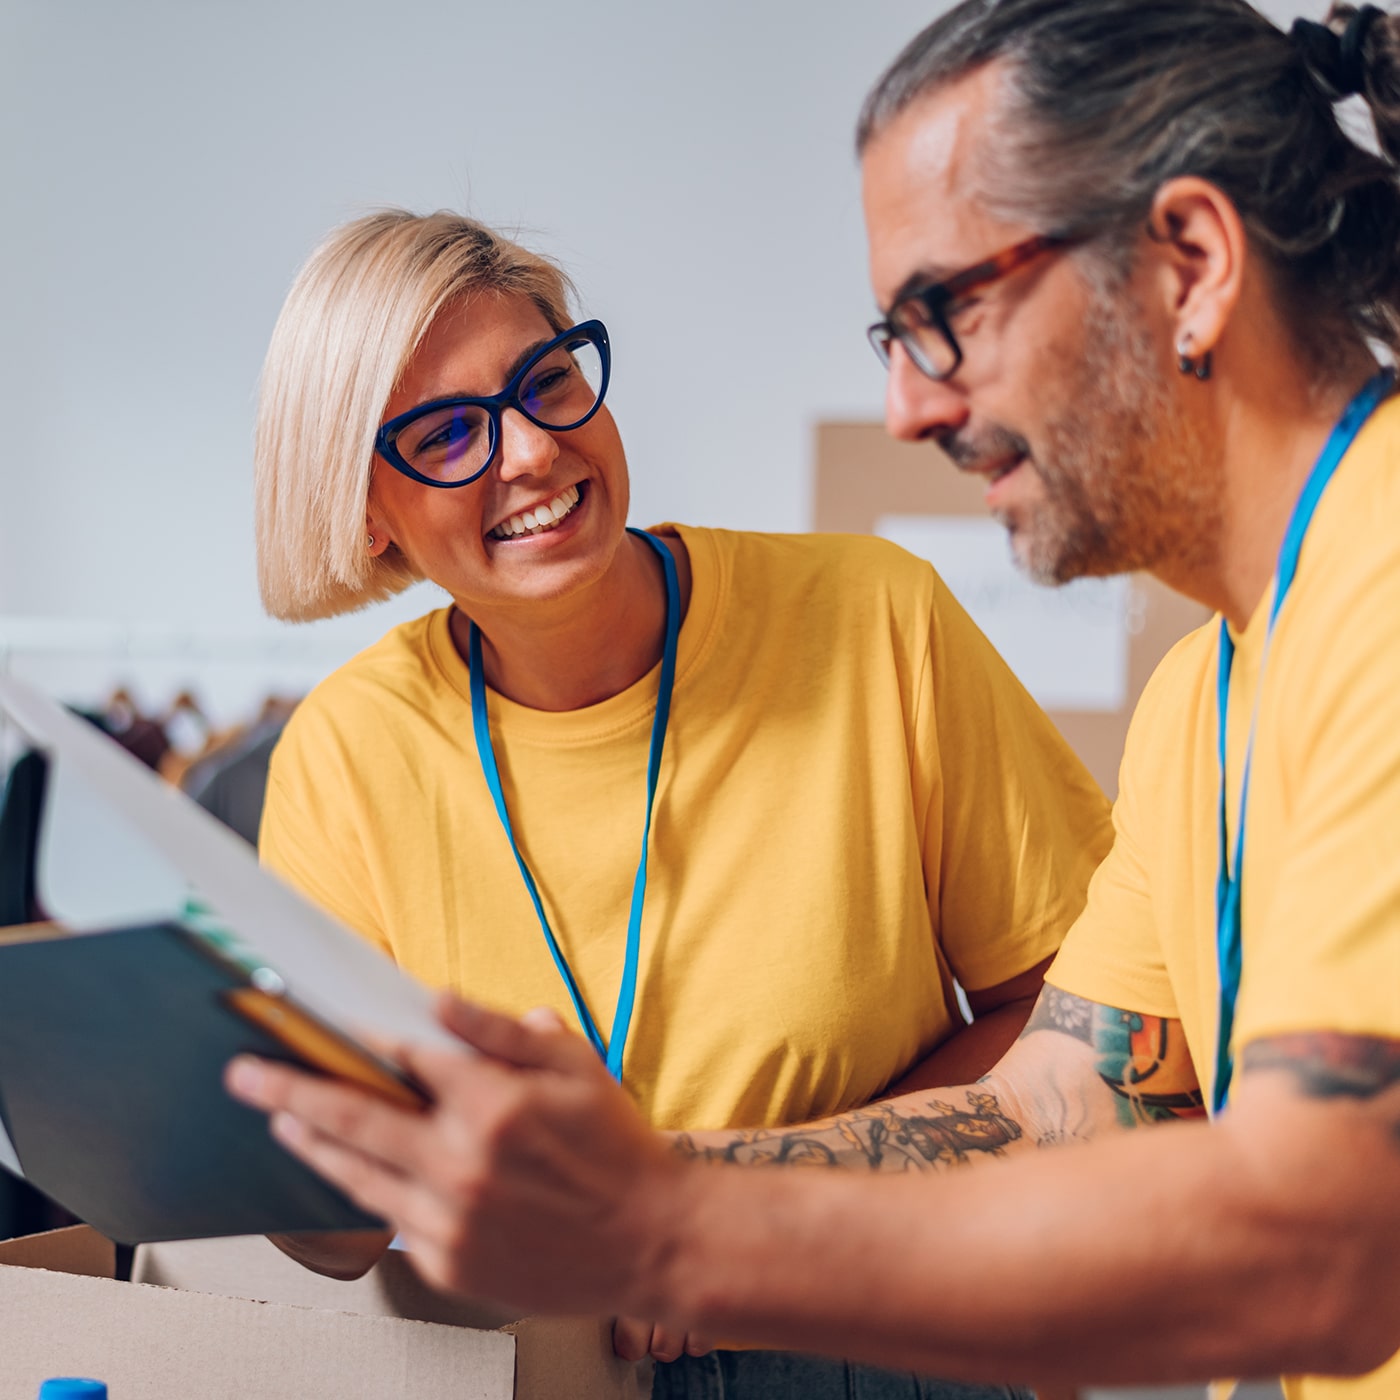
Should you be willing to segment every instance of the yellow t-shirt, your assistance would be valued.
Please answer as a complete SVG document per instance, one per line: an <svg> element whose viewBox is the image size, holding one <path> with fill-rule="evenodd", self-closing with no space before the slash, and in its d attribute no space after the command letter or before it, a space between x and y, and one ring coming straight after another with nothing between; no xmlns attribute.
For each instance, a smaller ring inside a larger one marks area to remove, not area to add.
<svg viewBox="0 0 1400 1400"><path fill-rule="evenodd" d="M636 1005L623 1076L646 1116L662 1128L752 1126L805 1120L867 1102L959 1024L950 981L978 990L1016 976L1056 949L1110 837L1107 806L1093 781L926 563L873 538L764 535L682 528L694 585L681 633L672 711L654 813ZM486 787L473 740L467 665L451 644L446 609L398 628L325 681L297 710L273 758L260 846L265 863L425 981L516 1012L547 1003L573 1024L573 1013ZM487 694L493 737L512 824L557 937L604 1039L610 1035L645 807L645 771L660 667L621 694L580 711L547 714Z"/></svg>
<svg viewBox="0 0 1400 1400"><path fill-rule="evenodd" d="M1322 1030L1400 1038L1400 728L1395 719L1400 676L1400 400L1390 400L1366 424L1320 501L1302 551L1298 572L1276 624L1261 685L1259 671L1272 588L1237 642L1227 726L1227 811L1236 812L1245 747L1256 694L1260 700L1251 772L1242 900L1243 971L1233 1040L1234 1054L1249 1041L1288 1032ZM1215 1060L1218 1004L1215 891L1218 860L1217 619L1180 642L1155 673L1133 718L1121 774L1114 849L1091 884L1087 909L1068 937L1048 977L1060 989L1112 1006L1179 1018L1208 1095ZM1374 1376L1352 1382L1317 1380L1290 1383L1290 1396L1400 1396L1399 1356Z"/></svg>

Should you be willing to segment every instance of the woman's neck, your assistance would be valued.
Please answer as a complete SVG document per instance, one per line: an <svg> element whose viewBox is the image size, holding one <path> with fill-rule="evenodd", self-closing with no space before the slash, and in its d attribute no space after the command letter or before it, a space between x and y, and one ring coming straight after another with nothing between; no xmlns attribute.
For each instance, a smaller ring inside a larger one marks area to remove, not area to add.
<svg viewBox="0 0 1400 1400"><path fill-rule="evenodd" d="M596 584L575 597L548 608L524 608L477 619L481 631L484 678L491 689L517 703L533 709L558 712L585 708L623 692L647 674L662 658L666 624L666 589L662 562L648 543L627 533L609 570ZM691 577L687 552L678 536L665 539L677 564L682 618L689 601ZM470 619L459 609L454 609L450 622L454 644L464 659L468 654Z"/></svg>

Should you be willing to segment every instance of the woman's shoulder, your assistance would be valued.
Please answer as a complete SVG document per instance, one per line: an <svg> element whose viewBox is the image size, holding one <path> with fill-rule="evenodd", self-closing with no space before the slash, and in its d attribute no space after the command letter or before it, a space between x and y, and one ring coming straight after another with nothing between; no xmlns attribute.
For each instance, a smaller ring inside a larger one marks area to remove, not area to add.
<svg viewBox="0 0 1400 1400"><path fill-rule="evenodd" d="M434 629L446 633L445 610L399 625L329 674L298 703L276 744L269 765L268 808L282 813L314 811L321 814L372 811L380 795L400 789L406 776L422 770L422 752L440 726L434 717L450 687L434 655Z"/></svg>
<svg viewBox="0 0 1400 1400"><path fill-rule="evenodd" d="M437 654L440 634L446 630L446 610L440 610L398 625L330 673L314 687L298 705L287 726L286 737L294 743L332 734L345 738L375 732L396 716L426 712L445 685Z"/></svg>
<svg viewBox="0 0 1400 1400"><path fill-rule="evenodd" d="M912 656L927 648L937 601L932 567L881 538L855 535L781 533L681 528L693 568L694 594L711 612L713 623L706 635L735 655L791 658L809 647L815 656L881 657L893 651Z"/></svg>
<svg viewBox="0 0 1400 1400"><path fill-rule="evenodd" d="M932 566L886 539L870 535L829 533L796 533L745 531L706 527L676 526L693 554L711 552L735 578L750 577L783 589L796 587L809 594L814 590L854 590L857 596L874 597L893 589L906 594L928 596L932 589Z"/></svg>

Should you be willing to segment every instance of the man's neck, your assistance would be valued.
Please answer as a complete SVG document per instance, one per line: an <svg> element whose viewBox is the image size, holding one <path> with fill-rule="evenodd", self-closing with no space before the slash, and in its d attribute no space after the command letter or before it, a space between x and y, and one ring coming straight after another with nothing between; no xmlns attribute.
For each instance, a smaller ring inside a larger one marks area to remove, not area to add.
<svg viewBox="0 0 1400 1400"><path fill-rule="evenodd" d="M660 661L665 643L666 595L663 566L650 545L630 534L624 536L612 566L597 584L556 604L516 608L476 618L482 634L483 668L487 684L500 695L529 708L557 712L579 709L601 702L631 687ZM681 584L682 617L690 597L689 556L679 538L668 538ZM468 652L469 620L460 609L454 609L450 622L456 650L465 658Z"/></svg>
<svg viewBox="0 0 1400 1400"><path fill-rule="evenodd" d="M1169 585L1219 611L1237 631L1247 625L1270 584L1293 509L1322 450L1349 402L1378 368L1369 358L1358 357L1356 365L1327 388L1313 388L1303 374L1283 375L1263 384L1254 379L1247 393L1222 394L1223 413L1216 426L1222 465L1222 489L1218 541L1209 563L1182 571L1167 560L1156 572Z"/></svg>

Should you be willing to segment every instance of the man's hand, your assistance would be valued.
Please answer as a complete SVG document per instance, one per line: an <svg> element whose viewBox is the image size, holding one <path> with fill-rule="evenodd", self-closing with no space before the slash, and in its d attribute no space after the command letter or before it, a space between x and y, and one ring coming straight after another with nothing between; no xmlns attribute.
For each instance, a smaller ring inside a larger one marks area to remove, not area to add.
<svg viewBox="0 0 1400 1400"><path fill-rule="evenodd" d="M402 1046L393 1055L430 1091L435 1102L424 1110L402 1109L351 1085L245 1057L231 1063L226 1080L234 1096L272 1115L272 1131L286 1147L364 1208L391 1222L401 1232L415 1266L437 1288L537 1309L578 1310L583 1299L613 1300L619 1311L654 1312L647 1298L636 1291L636 1279L655 1275L686 1166L649 1129L585 1040L567 1031L552 1011L537 1012L519 1021L443 996L436 1009L443 1024L480 1053L473 1055ZM542 1255L554 1261L548 1272L537 1267Z"/></svg>

